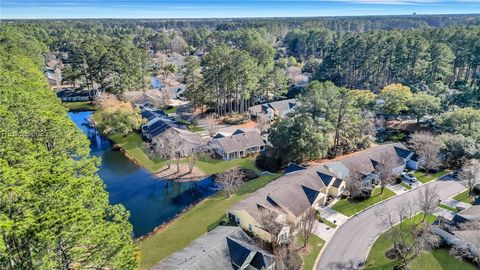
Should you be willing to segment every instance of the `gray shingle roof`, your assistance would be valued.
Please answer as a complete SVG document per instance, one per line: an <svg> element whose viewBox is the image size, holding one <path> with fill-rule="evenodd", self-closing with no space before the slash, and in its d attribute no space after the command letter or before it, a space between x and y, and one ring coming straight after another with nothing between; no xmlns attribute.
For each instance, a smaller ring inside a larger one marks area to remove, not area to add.
<svg viewBox="0 0 480 270"><path fill-rule="evenodd" d="M272 265L275 260L273 256L265 251L255 246L251 238L238 227L220 226L191 242L190 245L166 258L152 268L156 270L175 270L180 269L187 270L201 270L205 269L214 270L237 269L242 266L246 266L251 265L258 269L265 268Z"/></svg>
<svg viewBox="0 0 480 270"><path fill-rule="evenodd" d="M225 152L241 151L247 148L258 146L265 145L263 138L258 132L254 131L241 132L237 133L238 129L230 136L221 137L219 138L215 137L214 139L216 143L223 148Z"/></svg>

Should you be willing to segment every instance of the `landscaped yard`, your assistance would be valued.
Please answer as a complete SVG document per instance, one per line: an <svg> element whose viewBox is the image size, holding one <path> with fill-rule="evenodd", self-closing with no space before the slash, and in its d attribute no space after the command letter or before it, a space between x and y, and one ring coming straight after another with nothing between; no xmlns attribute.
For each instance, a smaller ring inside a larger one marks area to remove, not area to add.
<svg viewBox="0 0 480 270"><path fill-rule="evenodd" d="M466 203L473 204L475 200L475 196L468 196L469 192L468 190L465 191L459 194L452 198L458 201L461 201Z"/></svg>
<svg viewBox="0 0 480 270"><path fill-rule="evenodd" d="M413 188L408 184L404 182L401 182L400 185L405 188L410 190L411 189Z"/></svg>
<svg viewBox="0 0 480 270"><path fill-rule="evenodd" d="M261 170L255 166L255 160L251 158L242 158L230 160L212 159L213 158L204 157L199 159L196 165L199 169L205 173L205 174L210 175L222 172L237 167L251 170L256 172L260 174Z"/></svg>
<svg viewBox="0 0 480 270"><path fill-rule="evenodd" d="M449 211L455 212L456 213L460 211L457 208L451 207L447 205L443 204L439 204L438 207L445 209Z"/></svg>
<svg viewBox="0 0 480 270"><path fill-rule="evenodd" d="M113 135L109 137L112 141L124 150L126 155L136 163L152 172L156 172L165 166L165 162L160 159L151 159L147 154L143 148L143 144L144 142L140 134L132 132L125 137L121 135Z"/></svg>
<svg viewBox="0 0 480 270"><path fill-rule="evenodd" d="M300 254L301 257L303 262L303 269L308 270L313 269L314 263L325 242L325 241L313 234L311 234L308 239L307 244L308 247L309 245L309 253L305 255L302 251ZM297 237L297 244L302 245L303 243L303 238L301 234L302 233L298 233L296 237Z"/></svg>
<svg viewBox="0 0 480 270"><path fill-rule="evenodd" d="M316 212L316 218L317 218L319 222L323 223L328 226L332 228L336 228L337 226L338 225L320 216L319 212Z"/></svg>
<svg viewBox="0 0 480 270"><path fill-rule="evenodd" d="M386 199L395 195L396 194L387 188L384 189L383 194L380 194L380 188L376 187L373 191L371 197L362 201L358 202L347 199L342 199L333 205L332 209L343 214L347 216L351 216L360 211L374 204Z"/></svg>
<svg viewBox="0 0 480 270"><path fill-rule="evenodd" d="M453 269L472 270L476 269L474 265L464 261L460 261L450 256L447 249L440 248L430 252L423 252L409 263L410 269L415 270L448 270ZM393 244L387 233L384 233L377 239L371 249L364 269L367 270L392 270L396 265L400 264L400 260L390 260L384 254L391 248ZM416 222L420 222L423 216L421 213L413 217ZM435 219L435 215L427 217L428 222L433 222Z"/></svg>
<svg viewBox="0 0 480 270"><path fill-rule="evenodd" d="M140 269L148 269L167 256L185 247L192 241L207 232L208 227L222 218L228 209L241 200L247 197L253 192L279 177L279 174L274 175L265 175L245 183L242 185L237 193L228 198L222 193L213 196L196 205L162 230L147 238L138 243L138 247L141 253Z"/></svg>
<svg viewBox="0 0 480 270"><path fill-rule="evenodd" d="M87 111L96 110L95 105L92 105L91 102L87 101L83 101L85 102L63 102L62 105L68 109L70 111Z"/></svg>
<svg viewBox="0 0 480 270"><path fill-rule="evenodd" d="M417 180L423 183L426 183L431 181L437 178L439 178L451 172L447 170L441 170L441 171L431 174L427 174L427 175L422 171L418 171L413 173Z"/></svg>

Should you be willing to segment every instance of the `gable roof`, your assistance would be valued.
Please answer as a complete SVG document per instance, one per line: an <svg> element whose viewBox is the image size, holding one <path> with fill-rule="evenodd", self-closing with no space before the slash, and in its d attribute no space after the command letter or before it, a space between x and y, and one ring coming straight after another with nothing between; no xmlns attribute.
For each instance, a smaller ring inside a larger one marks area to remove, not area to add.
<svg viewBox="0 0 480 270"><path fill-rule="evenodd" d="M261 218L260 209L262 207L282 213L290 213L297 217L303 214L309 208L310 208L316 199L323 194L322 189L326 187L319 175L319 171L325 174L329 173L327 169L322 164L314 166L311 166L295 173L286 174L253 193L247 198L241 201L231 208L230 211L241 210L245 210L253 217L258 220Z"/></svg>
<svg viewBox="0 0 480 270"><path fill-rule="evenodd" d="M405 159L410 156L413 152L409 150L400 143L391 143L393 144L388 144L372 147L354 154L348 156L344 158L340 158L335 161L324 163L334 171L338 171L342 178L349 177L350 172L354 171L359 173L364 176L368 175L375 171L376 166L381 162L383 154L384 155L391 157L393 162L392 166L397 167L402 165L405 163Z"/></svg>
<svg viewBox="0 0 480 270"><path fill-rule="evenodd" d="M255 246L253 240L244 232L238 227L220 226L195 240L183 249L167 257L151 269L172 270L176 269L191 270L197 270L206 269L217 270L247 268L251 266L257 269L267 268L273 265L275 261L275 257L263 250Z"/></svg>
<svg viewBox="0 0 480 270"><path fill-rule="evenodd" d="M295 98L291 99L283 100L271 102L255 105L250 107L249 110L250 111L254 113L269 113L270 110L275 110L278 114L282 116L289 112L291 110L296 106L297 102Z"/></svg>
<svg viewBox="0 0 480 270"><path fill-rule="evenodd" d="M287 174L296 172L307 169L295 163L290 163L285 170L284 174Z"/></svg>
<svg viewBox="0 0 480 270"><path fill-rule="evenodd" d="M219 138L215 137L214 140L224 151L228 153L228 152L241 151L247 148L258 146L265 145L263 138L258 132L254 131L245 131L247 132L237 130L230 136L225 136Z"/></svg>

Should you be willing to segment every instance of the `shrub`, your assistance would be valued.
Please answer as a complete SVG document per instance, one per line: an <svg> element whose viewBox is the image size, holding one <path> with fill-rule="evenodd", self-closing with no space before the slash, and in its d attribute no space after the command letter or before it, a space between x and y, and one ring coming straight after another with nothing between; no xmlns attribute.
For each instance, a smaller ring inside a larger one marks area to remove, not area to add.
<svg viewBox="0 0 480 270"><path fill-rule="evenodd" d="M267 156L267 155L263 153L259 155L258 155L255 161L257 167L261 168L261 169L273 172L276 172L280 170L281 166L280 160L278 158L271 156Z"/></svg>

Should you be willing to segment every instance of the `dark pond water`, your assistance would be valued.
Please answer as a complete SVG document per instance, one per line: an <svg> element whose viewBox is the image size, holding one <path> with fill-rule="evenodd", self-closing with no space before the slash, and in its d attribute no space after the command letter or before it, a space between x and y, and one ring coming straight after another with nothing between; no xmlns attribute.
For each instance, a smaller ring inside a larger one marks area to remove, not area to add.
<svg viewBox="0 0 480 270"><path fill-rule="evenodd" d="M109 193L109 199L112 204L122 204L130 213L130 221L133 227L135 237L141 236L150 232L156 227L165 222L170 220L188 206L216 192L215 184L211 177L203 180L194 182L172 182L156 178L146 170L136 165L126 158L122 152L113 150L111 141L100 135L95 128L88 126L88 119L92 114L92 112L70 112L69 116L82 131L86 134L90 141L91 155L101 157L102 161L98 174L104 182Z"/></svg>

